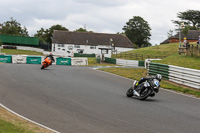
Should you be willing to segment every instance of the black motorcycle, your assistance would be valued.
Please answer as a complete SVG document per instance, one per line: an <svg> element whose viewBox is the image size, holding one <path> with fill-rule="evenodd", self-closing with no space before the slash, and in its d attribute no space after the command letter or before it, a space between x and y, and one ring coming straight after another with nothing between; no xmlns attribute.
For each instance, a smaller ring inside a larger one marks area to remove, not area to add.
<svg viewBox="0 0 200 133"><path fill-rule="evenodd" d="M132 87L129 89L128 89L126 93L127 97L132 97L132 96L136 97L141 100L144 100L150 96L150 97L154 97L156 92L157 93L158 93L160 85L159 79L158 81L155 77L148 77L146 81L140 84L136 87L135 86L137 83L136 79L135 81L134 79Z"/></svg>

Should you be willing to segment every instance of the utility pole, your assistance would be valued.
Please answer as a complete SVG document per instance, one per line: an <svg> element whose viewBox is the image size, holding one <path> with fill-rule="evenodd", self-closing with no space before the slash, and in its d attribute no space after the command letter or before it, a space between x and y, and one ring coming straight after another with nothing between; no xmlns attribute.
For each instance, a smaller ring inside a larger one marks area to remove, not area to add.
<svg viewBox="0 0 200 133"><path fill-rule="evenodd" d="M180 23L179 26L179 43L181 47L181 31L184 26L184 23Z"/></svg>

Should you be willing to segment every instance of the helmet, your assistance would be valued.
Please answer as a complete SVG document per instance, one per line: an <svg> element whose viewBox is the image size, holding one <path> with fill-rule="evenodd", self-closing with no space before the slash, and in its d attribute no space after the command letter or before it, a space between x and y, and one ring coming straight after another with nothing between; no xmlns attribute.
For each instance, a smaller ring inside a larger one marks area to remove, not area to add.
<svg viewBox="0 0 200 133"><path fill-rule="evenodd" d="M162 77L162 75L158 74L157 74L155 78L160 81L161 81Z"/></svg>
<svg viewBox="0 0 200 133"><path fill-rule="evenodd" d="M188 38L184 37L185 40Z"/></svg>

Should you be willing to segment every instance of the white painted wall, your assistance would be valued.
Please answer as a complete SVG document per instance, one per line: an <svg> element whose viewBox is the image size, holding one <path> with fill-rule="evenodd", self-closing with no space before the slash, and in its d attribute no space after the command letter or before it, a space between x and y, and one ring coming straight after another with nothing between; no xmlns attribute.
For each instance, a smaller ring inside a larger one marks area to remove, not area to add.
<svg viewBox="0 0 200 133"><path fill-rule="evenodd" d="M98 54L101 58L102 56L102 54L100 49L98 48L109 48L107 49L111 48L110 46L106 45L91 46L89 45L82 45L66 44L57 44L53 43L52 46L52 52L58 54L63 54L67 56L71 56L72 57L74 53L78 53L80 51L78 50L83 50L83 54L96 54L98 57ZM123 52L133 50L133 48L127 48L115 47L115 51L116 50L119 52ZM104 54L104 57L111 57L111 50L109 50L107 54Z"/></svg>

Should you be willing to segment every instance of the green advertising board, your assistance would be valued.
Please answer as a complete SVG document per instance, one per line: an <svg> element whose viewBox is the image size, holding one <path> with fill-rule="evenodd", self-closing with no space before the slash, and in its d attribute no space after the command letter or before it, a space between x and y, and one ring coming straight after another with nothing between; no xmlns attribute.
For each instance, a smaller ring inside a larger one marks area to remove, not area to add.
<svg viewBox="0 0 200 133"><path fill-rule="evenodd" d="M71 58L66 58L68 57L64 58L66 57L59 57L57 58L56 59L56 65L71 65Z"/></svg>
<svg viewBox="0 0 200 133"><path fill-rule="evenodd" d="M41 64L41 58L42 60L41 56L27 56L27 64Z"/></svg>
<svg viewBox="0 0 200 133"><path fill-rule="evenodd" d="M12 63L12 56L10 55L0 55L0 62L7 63Z"/></svg>

